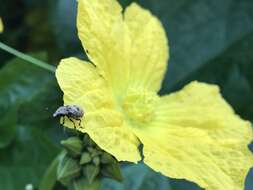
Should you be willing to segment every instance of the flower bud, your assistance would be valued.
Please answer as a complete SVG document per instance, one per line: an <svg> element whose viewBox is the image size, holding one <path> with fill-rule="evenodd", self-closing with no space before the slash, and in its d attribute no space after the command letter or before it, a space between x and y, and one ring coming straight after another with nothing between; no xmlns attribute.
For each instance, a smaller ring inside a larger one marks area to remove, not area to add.
<svg viewBox="0 0 253 190"><path fill-rule="evenodd" d="M122 176L120 168L118 162L116 162L114 163L105 165L101 171L101 174L106 177L113 179L114 179L121 182L123 180L123 176Z"/></svg>
<svg viewBox="0 0 253 190"><path fill-rule="evenodd" d="M95 148L88 146L90 147L87 147L88 152L93 153L95 150L96 152Z"/></svg>
<svg viewBox="0 0 253 190"><path fill-rule="evenodd" d="M81 154L81 152L83 147L82 142L78 137L71 137L66 140L61 141L61 143L67 151L71 156L75 157Z"/></svg>
<svg viewBox="0 0 253 190"><path fill-rule="evenodd" d="M72 179L79 176L81 168L77 161L73 159L66 156L62 157L59 163L57 170L57 180L61 182L63 185L67 185Z"/></svg>
<svg viewBox="0 0 253 190"><path fill-rule="evenodd" d="M100 158L97 156L95 156L92 160L92 161L96 167L97 166L100 164Z"/></svg>
<svg viewBox="0 0 253 190"><path fill-rule="evenodd" d="M83 139L83 143L85 146L89 146L92 147L96 145L92 139L90 138L88 134L84 134Z"/></svg>
<svg viewBox="0 0 253 190"><path fill-rule="evenodd" d="M87 179L88 183L91 184L97 176L99 173L99 167L92 164L88 164L90 165L85 166L83 170L84 175Z"/></svg>
<svg viewBox="0 0 253 190"><path fill-rule="evenodd" d="M93 151L91 153L91 157L95 157L101 155L102 153L99 149L98 151L98 147L97 149L93 149Z"/></svg>
<svg viewBox="0 0 253 190"><path fill-rule="evenodd" d="M109 154L105 152L101 155L101 163L106 164L115 162L115 159Z"/></svg>
<svg viewBox="0 0 253 190"><path fill-rule="evenodd" d="M86 164L92 161L92 158L90 154L91 153L85 152L83 154L82 152L81 158L79 163L82 164L80 165Z"/></svg>

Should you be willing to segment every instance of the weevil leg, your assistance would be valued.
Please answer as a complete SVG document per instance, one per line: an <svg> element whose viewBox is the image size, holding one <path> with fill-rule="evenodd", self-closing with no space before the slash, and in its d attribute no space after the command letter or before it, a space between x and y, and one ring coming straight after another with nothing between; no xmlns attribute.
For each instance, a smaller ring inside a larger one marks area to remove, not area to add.
<svg viewBox="0 0 253 190"><path fill-rule="evenodd" d="M73 123L74 127L75 130L76 128L76 126L74 121L68 116L68 119Z"/></svg>
<svg viewBox="0 0 253 190"><path fill-rule="evenodd" d="M65 123L65 116L62 117L62 121L61 125L64 125Z"/></svg>
<svg viewBox="0 0 253 190"><path fill-rule="evenodd" d="M77 119L75 120L79 121L79 125L82 129L81 123L81 119Z"/></svg>

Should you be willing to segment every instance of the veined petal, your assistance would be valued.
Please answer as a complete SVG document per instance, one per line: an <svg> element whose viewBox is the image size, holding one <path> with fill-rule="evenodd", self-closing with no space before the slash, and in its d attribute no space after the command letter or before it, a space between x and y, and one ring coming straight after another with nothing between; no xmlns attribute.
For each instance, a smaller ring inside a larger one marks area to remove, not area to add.
<svg viewBox="0 0 253 190"><path fill-rule="evenodd" d="M73 122L66 118L65 119L65 126L71 128L75 126L77 130L85 133L87 132L91 137L100 147L114 156L119 160L138 162L141 158L138 150L139 142L137 138L126 126L125 122L122 117L121 113L116 110L115 102L113 101L112 96L104 80L96 71L95 67L91 64L75 58L69 58L61 61L61 62L56 71L56 76L59 84L64 93L64 105L77 105L84 109L85 113L83 118L81 124L73 119Z"/></svg>
<svg viewBox="0 0 253 190"><path fill-rule="evenodd" d="M88 112L85 116L80 127L76 121L77 130L78 130L84 133L88 133L91 138L98 146L107 152L111 154L119 161L128 161L137 163L141 158L138 148L140 144L139 140L137 138L133 132L132 132L124 121L120 113L110 109L105 109L101 109L93 112ZM73 128L73 123L67 119L66 120L65 125L68 127Z"/></svg>
<svg viewBox="0 0 253 190"><path fill-rule="evenodd" d="M118 161L127 161L136 163L141 160L141 157L139 152L138 147L140 143L139 142L135 135L125 126L120 126L118 127L109 127L94 128L94 129L90 128L87 130L92 139L103 149L107 152L114 156Z"/></svg>
<svg viewBox="0 0 253 190"><path fill-rule="evenodd" d="M56 73L57 80L59 84L61 89L64 93L64 104L68 105L70 104L74 104L77 100L82 99L83 96L88 97L92 95L94 97L98 95L98 93L106 95L106 85L104 79L100 77L95 68L91 63L83 61L79 59L75 58L68 58L62 60L57 68ZM87 104L83 105L85 109L90 109L88 103L95 105L94 101L98 98L87 98Z"/></svg>
<svg viewBox="0 0 253 190"><path fill-rule="evenodd" d="M150 12L133 3L126 9L123 20L122 8L116 0L95 0L91 1L87 0L80 0L78 4L78 19L77 23L79 36L86 51L90 59L97 67L99 72L107 81L112 88L114 93L119 97L123 96L128 87L135 88L139 88L154 91L158 91L160 87L166 68L168 57L168 45L166 35L162 25L157 18L153 16Z"/></svg>
<svg viewBox="0 0 253 190"><path fill-rule="evenodd" d="M137 4L133 2L126 10L124 14L124 18L129 30L129 34L131 39L130 74L130 85L140 87L144 87L149 90L156 91L160 90L161 83L163 79L166 68L169 55L168 44L166 34L160 21L147 10L144 9Z"/></svg>
<svg viewBox="0 0 253 190"><path fill-rule="evenodd" d="M78 9L77 24L79 37L90 59L97 67L100 74L106 79L108 83L114 90L115 94L120 94L120 91L124 91L127 86L128 79L129 75L129 63L130 40L127 33L127 28L123 21L122 8L119 3L115 0L78 0Z"/></svg>
<svg viewBox="0 0 253 190"><path fill-rule="evenodd" d="M136 136L130 131L121 114L115 111L106 109L103 109L96 112L90 114L86 116L85 123L86 129L93 140L103 149L116 157L118 161L130 161L135 163L141 159L140 153L139 152L138 147L140 143Z"/></svg>
<svg viewBox="0 0 253 190"><path fill-rule="evenodd" d="M156 119L153 123L145 128L134 128L135 133L144 145L144 162L152 168L168 176L181 179L183 178L196 183L207 190L222 190L226 189L235 190L242 190L244 186L244 181L249 170L253 165L253 157L247 146L253 137L250 123L239 118L221 96L216 86L203 83L193 82L180 91L161 98L161 101L157 108Z"/></svg>

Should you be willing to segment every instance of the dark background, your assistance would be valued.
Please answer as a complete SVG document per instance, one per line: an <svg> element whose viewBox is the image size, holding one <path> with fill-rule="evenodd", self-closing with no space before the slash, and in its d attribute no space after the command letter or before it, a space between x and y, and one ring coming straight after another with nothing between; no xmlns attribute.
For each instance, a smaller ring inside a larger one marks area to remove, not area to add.
<svg viewBox="0 0 253 190"><path fill-rule="evenodd" d="M161 93L166 94L181 88L190 81L197 80L218 84L221 88L224 98L231 104L238 114L245 119L253 121L253 0L139 0L138 3L150 10L160 19L166 29L170 44L170 53L171 57ZM25 184L31 183L37 188L46 167L59 151L59 141L66 137L66 133L51 116L53 111L62 104L62 96L53 74L26 62L20 60L5 52L0 49L0 189L9 190L15 190L24 189ZM0 41L26 53L52 64L56 66L61 58L72 56L85 57L79 40L76 34L75 22L76 12L76 0L0 0L0 16L3 20L5 28L4 34L0 34ZM143 165L131 165L123 168L125 180L123 185L107 180L105 181L103 189L118 190L126 189L131 190L159 190L194 190L198 189L197 185L181 180L174 180L166 178L152 171ZM253 171L247 180L246 190L253 190ZM133 1L127 0L121 0L122 5L126 6Z"/></svg>

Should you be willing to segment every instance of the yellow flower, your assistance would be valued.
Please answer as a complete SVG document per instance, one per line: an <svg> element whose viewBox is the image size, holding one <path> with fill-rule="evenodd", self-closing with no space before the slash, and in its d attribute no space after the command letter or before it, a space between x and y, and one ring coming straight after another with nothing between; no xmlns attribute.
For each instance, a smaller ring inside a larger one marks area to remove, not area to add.
<svg viewBox="0 0 253 190"><path fill-rule="evenodd" d="M4 29L3 23L1 17L0 19L0 33L2 33Z"/></svg>
<svg viewBox="0 0 253 190"><path fill-rule="evenodd" d="M120 161L138 162L141 158L138 148L142 142L143 146L144 162L153 169L173 178L183 178L196 183L207 190L242 190L245 178L249 169L253 164L253 158L247 146L252 139L251 124L237 116L220 94L218 86L197 82L193 82L184 87L181 91L164 96L157 95L165 72L168 58L168 48L166 34L160 22L148 11L133 3L122 14L122 8L116 0L79 0L78 7L77 25L79 37L91 62L87 62L74 58L63 59L57 69L56 74L60 86L64 93L64 105L70 105L77 104L85 110L85 115L82 119L82 127L76 127L82 132L87 132L99 146L116 157ZM64 124L68 127L73 128L73 123L68 121Z"/></svg>

